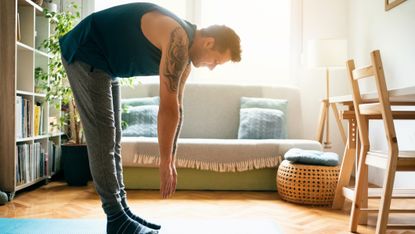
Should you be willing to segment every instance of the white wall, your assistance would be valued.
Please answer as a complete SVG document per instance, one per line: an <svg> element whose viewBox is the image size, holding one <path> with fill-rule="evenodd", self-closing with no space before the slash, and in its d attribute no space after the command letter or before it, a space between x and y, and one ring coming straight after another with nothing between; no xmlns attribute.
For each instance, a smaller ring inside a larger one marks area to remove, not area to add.
<svg viewBox="0 0 415 234"><path fill-rule="evenodd" d="M415 64L415 1L408 1L389 11L384 11L384 1L376 0L299 0L300 6L302 3L302 26L300 35L302 39L298 51L302 51L302 57L305 58L307 54L307 41L311 39L326 38L348 38L348 57L355 59L357 65L364 65L369 63L369 52L377 48L381 51L388 88L397 88L415 85L415 72L413 68ZM302 104L305 130L304 134L306 138L314 138L316 133L316 127L318 119L319 100L324 98L325 82L325 74L323 70L308 69L304 62L299 62L293 70L302 93ZM410 150L415 148L415 123L406 121L397 121L396 129L401 150ZM331 71L331 96L350 94L351 89L347 79L345 70ZM386 140L384 136L383 127L379 121L372 121L371 126L371 144L374 149L386 150ZM330 150L342 155L344 147L332 116L331 117L331 138L334 147ZM415 173L398 173L395 184L398 187L410 187L415 179ZM383 171L370 168L370 181L381 186L383 179ZM373 82L365 82L362 87L363 91L369 91L375 88Z"/></svg>
<svg viewBox="0 0 415 234"><path fill-rule="evenodd" d="M307 57L307 45L309 40L317 39L338 38L347 38L348 30L348 0L302 0L302 23L302 33L298 33L302 36L301 48L302 52L301 58ZM325 70L314 69L308 68L305 59L301 59L302 61L293 70L298 72L293 73L298 79L298 85L301 90L304 121L303 125L305 129L304 136L309 139L315 139L320 108L320 102L325 96ZM349 85L346 78L346 69L330 70L331 83L330 87L331 91L331 96L350 94ZM333 116L331 113L330 118L330 137L332 144L332 148L327 150L335 152L342 156L344 150L344 146Z"/></svg>
<svg viewBox="0 0 415 234"><path fill-rule="evenodd" d="M381 53L388 88L397 88L411 86L415 86L415 72L414 68L415 62L415 1L407 1L389 11L385 11L383 1L375 0L349 0L349 53L350 57L355 59L357 65L362 64L368 64L370 61L369 54L371 50L379 49ZM396 130L398 137L398 142L401 150L415 149L415 123L406 121L396 121ZM372 147L381 150L386 150L386 140L384 136L383 125L378 122L374 122L371 127L370 138ZM415 173L398 173L395 184L398 187L408 187L413 186L415 178ZM383 180L383 171L374 169L370 169L370 181L380 185ZM363 83L362 90L367 91L375 89L373 82Z"/></svg>

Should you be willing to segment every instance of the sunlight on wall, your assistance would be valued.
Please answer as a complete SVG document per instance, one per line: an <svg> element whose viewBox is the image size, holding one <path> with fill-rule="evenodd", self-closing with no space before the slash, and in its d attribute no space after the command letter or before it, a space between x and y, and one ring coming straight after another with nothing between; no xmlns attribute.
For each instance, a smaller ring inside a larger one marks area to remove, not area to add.
<svg viewBox="0 0 415 234"><path fill-rule="evenodd" d="M230 0L226 1L218 0L201 1L201 27L205 27L214 24L224 24L232 28L237 32L241 39L242 53L242 61L235 64L227 64L223 66L219 66L212 72L207 69L200 69L196 73L192 80L212 82L253 83L291 83L289 80L290 44L290 0L284 0L275 1L269 0L244 1Z"/></svg>

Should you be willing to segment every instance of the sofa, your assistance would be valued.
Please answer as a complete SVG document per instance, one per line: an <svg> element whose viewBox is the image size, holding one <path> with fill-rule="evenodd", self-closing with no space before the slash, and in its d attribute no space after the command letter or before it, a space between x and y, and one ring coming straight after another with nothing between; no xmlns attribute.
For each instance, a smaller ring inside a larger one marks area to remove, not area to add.
<svg viewBox="0 0 415 234"><path fill-rule="evenodd" d="M322 150L321 144L313 140L303 139L303 114L301 110L299 90L294 87L226 84L210 84L188 83L185 88L184 99L184 118L182 130L178 140L177 161L178 180L177 189L206 190L276 190L276 172L285 152L292 148L297 148L315 150ZM121 146L123 161L124 179L127 189L159 189L159 184L158 166L160 159L158 152L157 137L145 137L123 136ZM275 99L279 100L283 99L287 101L283 124L286 132L283 139L237 139L241 132L240 126L241 102L242 97ZM126 101L139 98L159 97L159 87L157 83L142 83L132 87L124 86L121 91L122 100Z"/></svg>

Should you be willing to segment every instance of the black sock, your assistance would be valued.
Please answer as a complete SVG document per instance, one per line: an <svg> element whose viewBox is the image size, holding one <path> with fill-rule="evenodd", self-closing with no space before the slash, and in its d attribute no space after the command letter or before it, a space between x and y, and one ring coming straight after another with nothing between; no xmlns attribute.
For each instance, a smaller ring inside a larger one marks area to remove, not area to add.
<svg viewBox="0 0 415 234"><path fill-rule="evenodd" d="M124 208L125 213L132 219L145 226L155 230L158 230L162 227L159 225L148 222L147 221L143 219L138 216L134 215L128 207L126 208Z"/></svg>
<svg viewBox="0 0 415 234"><path fill-rule="evenodd" d="M158 231L152 230L140 224L128 216L124 211L121 211L113 215L109 215L107 218L107 234L129 233L130 234L158 234Z"/></svg>
<svg viewBox="0 0 415 234"><path fill-rule="evenodd" d="M147 221L143 219L138 216L134 215L129 208L126 202L126 200L124 197L121 201L121 203L124 208L125 213L131 218L141 224L145 226L155 230L158 230L162 227L159 225L148 222Z"/></svg>

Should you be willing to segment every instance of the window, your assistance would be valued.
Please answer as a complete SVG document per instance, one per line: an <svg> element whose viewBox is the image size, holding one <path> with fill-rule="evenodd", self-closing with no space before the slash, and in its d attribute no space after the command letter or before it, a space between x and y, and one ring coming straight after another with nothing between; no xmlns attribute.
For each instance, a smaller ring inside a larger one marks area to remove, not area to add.
<svg viewBox="0 0 415 234"><path fill-rule="evenodd" d="M201 1L200 18L200 26L205 27L214 24L224 24L234 29L241 38L242 56L241 62L233 64L228 64L216 67L214 71L204 69L197 71L192 80L197 80L209 82L242 83L275 83L289 83L290 63L290 15L291 9L290 0L267 0L245 1L230 0L226 1L220 0L211 0L207 1Z"/></svg>

